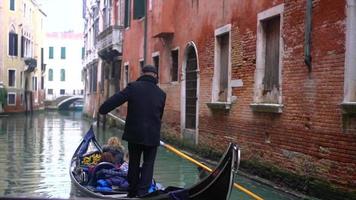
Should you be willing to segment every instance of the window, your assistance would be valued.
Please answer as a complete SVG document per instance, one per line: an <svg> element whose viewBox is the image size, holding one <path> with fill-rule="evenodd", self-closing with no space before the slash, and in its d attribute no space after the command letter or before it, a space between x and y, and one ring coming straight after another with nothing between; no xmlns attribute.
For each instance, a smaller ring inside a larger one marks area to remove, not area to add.
<svg viewBox="0 0 356 200"><path fill-rule="evenodd" d="M171 53L172 62L171 73L171 81L173 82L178 81L178 50L172 50Z"/></svg>
<svg viewBox="0 0 356 200"><path fill-rule="evenodd" d="M129 64L128 63L124 65L124 68L125 72L124 70L125 78L125 85L126 87L129 82Z"/></svg>
<svg viewBox="0 0 356 200"><path fill-rule="evenodd" d="M144 60L140 60L139 63L140 70L139 68L139 70L142 75L142 70L144 66Z"/></svg>
<svg viewBox="0 0 356 200"><path fill-rule="evenodd" d="M8 70L8 86L11 87L15 87L16 75L16 70Z"/></svg>
<svg viewBox="0 0 356 200"><path fill-rule="evenodd" d="M111 0L104 0L103 15L104 15L103 18L103 29L104 29L110 26L111 24Z"/></svg>
<svg viewBox="0 0 356 200"><path fill-rule="evenodd" d="M15 0L10 0L10 10L14 11L15 9Z"/></svg>
<svg viewBox="0 0 356 200"><path fill-rule="evenodd" d="M26 17L26 4L23 4L23 17Z"/></svg>
<svg viewBox="0 0 356 200"><path fill-rule="evenodd" d="M44 88L44 76L42 76L41 79L41 90L45 89Z"/></svg>
<svg viewBox="0 0 356 200"><path fill-rule="evenodd" d="M25 57L24 56L25 50L25 37L23 36L21 36L21 58Z"/></svg>
<svg viewBox="0 0 356 200"><path fill-rule="evenodd" d="M81 58L84 59L85 55L85 48L83 46L81 50L82 56Z"/></svg>
<svg viewBox="0 0 356 200"><path fill-rule="evenodd" d="M353 1L347 1L346 18L346 40L345 45L346 49L345 56L345 68L344 99L344 103L356 102L356 83L355 79L356 67L356 30L355 26L356 22L356 0L351 0Z"/></svg>
<svg viewBox="0 0 356 200"><path fill-rule="evenodd" d="M66 57L66 47L61 47L61 59L65 59Z"/></svg>
<svg viewBox="0 0 356 200"><path fill-rule="evenodd" d="M7 101L8 105L16 105L16 93L9 92L7 96L8 96L8 103Z"/></svg>
<svg viewBox="0 0 356 200"><path fill-rule="evenodd" d="M157 73L157 80L159 80L159 62L160 58L159 60L159 55L156 54L158 53L155 53L156 55L153 56L153 62L154 66L157 68L158 75Z"/></svg>
<svg viewBox="0 0 356 200"><path fill-rule="evenodd" d="M61 69L60 74L60 79L61 81L65 81L65 69Z"/></svg>
<svg viewBox="0 0 356 200"><path fill-rule="evenodd" d="M37 91L37 77L33 76L32 79L32 89L33 91Z"/></svg>
<svg viewBox="0 0 356 200"><path fill-rule="evenodd" d="M145 15L145 8L146 0L134 0L134 8L133 19L139 19L144 17Z"/></svg>
<svg viewBox="0 0 356 200"><path fill-rule="evenodd" d="M48 89L47 92L48 95L53 95L53 89Z"/></svg>
<svg viewBox="0 0 356 200"><path fill-rule="evenodd" d="M54 57L54 48L53 47L49 47L49 59L53 59Z"/></svg>
<svg viewBox="0 0 356 200"><path fill-rule="evenodd" d="M231 60L230 62L231 54L231 25L229 24L215 30L215 43L214 66L213 88L212 95L212 102L222 102L231 103L231 88L230 84L231 80Z"/></svg>
<svg viewBox="0 0 356 200"><path fill-rule="evenodd" d="M23 87L23 72L21 70L20 75L20 87Z"/></svg>
<svg viewBox="0 0 356 200"><path fill-rule="evenodd" d="M90 80L91 92L96 92L97 90L97 65L93 65L91 70L90 77L91 77Z"/></svg>
<svg viewBox="0 0 356 200"><path fill-rule="evenodd" d="M257 37L257 53L256 64L255 97L254 102L258 103L281 104L281 93L280 89L281 75L280 77L281 69L281 54L282 48L281 40L281 25L283 8L283 4L269 9L258 14Z"/></svg>
<svg viewBox="0 0 356 200"><path fill-rule="evenodd" d="M14 32L9 32L9 55L12 56L17 56L18 54L18 35Z"/></svg>
<svg viewBox="0 0 356 200"><path fill-rule="evenodd" d="M53 69L49 69L48 74L48 81L53 81Z"/></svg>
<svg viewBox="0 0 356 200"><path fill-rule="evenodd" d="M277 16L262 22L262 25L265 32L265 41L266 45L265 50L265 71L263 81L264 90L263 93L271 92L271 91L275 89L279 90L279 49L280 41L279 43L280 31L280 18L281 17Z"/></svg>
<svg viewBox="0 0 356 200"><path fill-rule="evenodd" d="M64 95L65 93L65 89L60 89L60 95Z"/></svg>
<svg viewBox="0 0 356 200"><path fill-rule="evenodd" d="M124 23L124 27L126 28L130 26L131 14L131 0L125 0L125 10Z"/></svg>
<svg viewBox="0 0 356 200"><path fill-rule="evenodd" d="M93 43L95 47L97 43L97 38L99 34L99 17L97 17L93 25L93 30L94 32Z"/></svg>

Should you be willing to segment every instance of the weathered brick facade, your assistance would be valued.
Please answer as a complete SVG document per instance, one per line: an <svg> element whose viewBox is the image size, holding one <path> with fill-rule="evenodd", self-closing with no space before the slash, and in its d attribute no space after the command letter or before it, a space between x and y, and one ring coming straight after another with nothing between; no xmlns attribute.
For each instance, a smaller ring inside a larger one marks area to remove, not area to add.
<svg viewBox="0 0 356 200"><path fill-rule="evenodd" d="M297 174L319 178L350 189L356 188L356 132L349 123L345 125L346 119L352 122L352 115L343 115L341 104L344 100L346 13L347 1L313 0L312 23L312 69L310 73L304 61L304 42L306 18L306 1L302 0L261 0L257 1L239 0L216 0L207 2L196 0L154 0L148 7L147 28L147 52L146 63L153 64L152 55L159 53L160 86L168 93L164 118L164 125L171 133L181 137L184 130L182 126L184 93L184 68L187 57L185 52L190 43L196 49L198 68L197 105L197 143L222 151L229 142L235 142L242 146L242 159L247 160L257 160ZM251 106L254 101L256 78L256 55L258 14L273 7L282 5L281 24L282 51L281 60L281 80L280 84L282 112L266 112L254 111ZM231 47L230 54L231 70L230 74L231 80L240 80L242 84L231 88L231 109L222 109L210 108L207 103L212 102L215 56L215 30L231 23ZM133 82L140 74L140 60L144 58L144 19L132 20L130 26L124 32L124 38L122 62L129 65L129 79ZM179 48L179 82L170 82L171 50ZM122 70L122 81L125 76Z"/></svg>

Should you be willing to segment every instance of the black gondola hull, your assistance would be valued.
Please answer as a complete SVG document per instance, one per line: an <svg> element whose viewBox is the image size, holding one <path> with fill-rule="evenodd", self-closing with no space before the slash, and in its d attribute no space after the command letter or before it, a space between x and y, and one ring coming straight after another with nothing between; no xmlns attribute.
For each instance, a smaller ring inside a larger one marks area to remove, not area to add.
<svg viewBox="0 0 356 200"><path fill-rule="evenodd" d="M141 199L150 200L164 200L179 199L179 195L183 196L182 199L197 200L227 200L230 195L233 183L234 177L238 167L240 154L237 145L231 144L225 153L216 169L208 176L193 186L182 190L174 189L171 191L164 193L164 191L156 192L140 198L126 198L125 193L119 194L105 194L93 191L82 185L75 174L74 168L75 169L78 157L78 153L83 153L83 147L88 141L85 140L89 138L92 143L101 151L101 147L95 138L92 128L91 129L84 138L72 157L70 169L70 175L73 185L77 188L84 194L94 198L107 199L130 200L137 200ZM91 137L87 137L88 133L93 135Z"/></svg>

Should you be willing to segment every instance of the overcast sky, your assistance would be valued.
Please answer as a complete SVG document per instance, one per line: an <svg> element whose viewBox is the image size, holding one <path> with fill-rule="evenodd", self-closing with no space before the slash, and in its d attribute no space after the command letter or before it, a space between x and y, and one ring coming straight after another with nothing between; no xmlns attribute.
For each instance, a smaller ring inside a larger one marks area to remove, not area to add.
<svg viewBox="0 0 356 200"><path fill-rule="evenodd" d="M72 30L76 32L83 32L82 6L82 0L37 0L43 10L47 14L47 19L45 24L46 26L47 32L57 32L68 31Z"/></svg>

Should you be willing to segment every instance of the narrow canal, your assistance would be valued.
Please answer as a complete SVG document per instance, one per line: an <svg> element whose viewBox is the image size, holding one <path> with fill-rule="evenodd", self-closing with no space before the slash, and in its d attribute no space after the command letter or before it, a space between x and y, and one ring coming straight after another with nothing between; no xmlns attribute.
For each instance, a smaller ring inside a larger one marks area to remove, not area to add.
<svg viewBox="0 0 356 200"><path fill-rule="evenodd" d="M82 112L67 112L63 113L53 112L43 112L26 117L24 114L20 114L5 116L0 116L0 196L40 197L53 198L64 198L77 197L81 195L71 185L69 174L69 167L70 159L81 139L91 124L82 118ZM156 180L164 185L173 185L183 187L192 185L198 181L198 174L195 166L160 147L156 163L155 176ZM242 177L237 177L237 182L265 199L278 200L297 199L293 197ZM104 130L96 130L97 138L100 143L104 143L110 136L121 134L118 129L108 129ZM246 200L251 198L235 189L234 190L230 199L235 200L239 199Z"/></svg>

